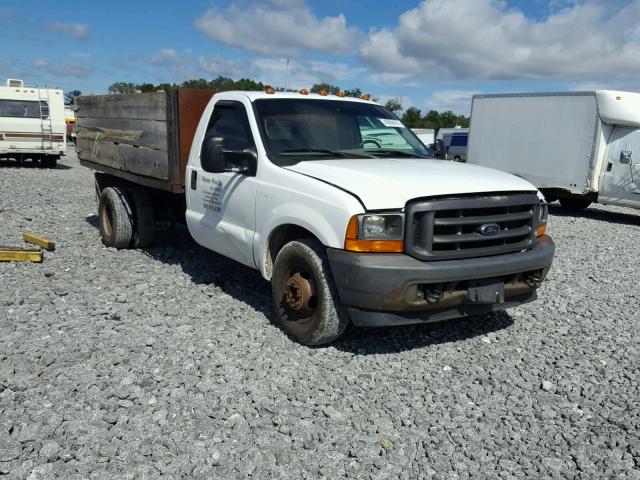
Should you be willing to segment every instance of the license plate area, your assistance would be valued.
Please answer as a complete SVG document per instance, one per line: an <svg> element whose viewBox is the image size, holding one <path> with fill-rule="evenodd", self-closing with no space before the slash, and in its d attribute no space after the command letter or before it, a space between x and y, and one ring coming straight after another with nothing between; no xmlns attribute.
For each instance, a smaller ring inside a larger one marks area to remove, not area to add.
<svg viewBox="0 0 640 480"><path fill-rule="evenodd" d="M499 304L504 302L504 282L492 280L478 280L469 282L468 294L467 298L470 303Z"/></svg>

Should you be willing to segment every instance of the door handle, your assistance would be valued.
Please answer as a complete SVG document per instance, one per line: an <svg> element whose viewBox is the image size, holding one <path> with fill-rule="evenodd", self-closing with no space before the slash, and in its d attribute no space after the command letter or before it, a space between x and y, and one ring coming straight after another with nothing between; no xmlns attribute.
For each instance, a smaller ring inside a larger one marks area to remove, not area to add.
<svg viewBox="0 0 640 480"><path fill-rule="evenodd" d="M196 170L192 170L191 173L190 183L190 187L192 190L196 190L197 188L197 172Z"/></svg>

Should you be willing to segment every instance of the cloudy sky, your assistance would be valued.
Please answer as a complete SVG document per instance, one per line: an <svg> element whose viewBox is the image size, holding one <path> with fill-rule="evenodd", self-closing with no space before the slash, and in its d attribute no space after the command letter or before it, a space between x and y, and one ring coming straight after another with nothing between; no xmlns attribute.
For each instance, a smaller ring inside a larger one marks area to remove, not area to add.
<svg viewBox="0 0 640 480"><path fill-rule="evenodd" d="M399 96L405 105L468 113L470 95L479 92L546 91L611 88L640 91L640 0L439 0L378 2L345 0L189 1L111 0L108 8L101 2L56 1L40 3L35 16L32 4L17 0L3 0L0 9L0 37L6 47L0 55L0 77L22 78L27 82L103 94L114 81L147 82L178 82L189 78L248 77L278 86L306 87L318 82L329 82L347 88L359 87L383 100Z"/></svg>

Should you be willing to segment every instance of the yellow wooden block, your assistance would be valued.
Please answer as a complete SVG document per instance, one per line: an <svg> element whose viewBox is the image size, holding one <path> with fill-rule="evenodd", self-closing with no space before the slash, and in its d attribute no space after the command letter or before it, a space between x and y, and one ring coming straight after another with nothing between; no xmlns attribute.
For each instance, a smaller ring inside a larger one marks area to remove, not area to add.
<svg viewBox="0 0 640 480"><path fill-rule="evenodd" d="M0 261L28 261L36 263L42 262L42 250L38 249L27 249L12 247L0 246Z"/></svg>
<svg viewBox="0 0 640 480"><path fill-rule="evenodd" d="M33 244L41 247L47 250L55 250L55 243L42 236L40 236L30 232L23 232L23 238L25 242Z"/></svg>

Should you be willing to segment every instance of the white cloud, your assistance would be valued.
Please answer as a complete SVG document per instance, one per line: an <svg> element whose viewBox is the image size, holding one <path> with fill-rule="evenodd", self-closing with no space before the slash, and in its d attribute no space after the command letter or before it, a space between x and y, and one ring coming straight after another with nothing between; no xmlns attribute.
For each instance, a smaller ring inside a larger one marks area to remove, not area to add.
<svg viewBox="0 0 640 480"><path fill-rule="evenodd" d="M348 27L343 14L332 17L317 18L303 0L271 0L251 5L232 3L226 10L210 9L197 19L195 24L198 29L216 41L252 52L274 56L297 55L305 51L318 51L336 53L350 53L357 49L359 33L356 29Z"/></svg>
<svg viewBox="0 0 640 480"><path fill-rule="evenodd" d="M289 62L288 68L285 58L261 58L246 60L232 60L219 56L217 57L204 57L200 59L200 67L209 74L226 76L236 79L242 77L248 77L264 83L278 87L286 86L288 78L290 88L298 88L309 87L315 83L338 83L350 80L363 73L364 69L351 67L345 63L312 60L294 59Z"/></svg>
<svg viewBox="0 0 640 480"><path fill-rule="evenodd" d="M430 110L443 111L452 111L457 114L469 115L471 108L471 101L474 94L480 93L479 91L465 90L440 90L433 93L430 97L426 99L424 103L426 111Z"/></svg>
<svg viewBox="0 0 640 480"><path fill-rule="evenodd" d="M59 33L80 41L88 41L90 38L90 32L88 24L76 23L71 23L56 21L48 23L45 27L46 30L53 33Z"/></svg>
<svg viewBox="0 0 640 480"><path fill-rule="evenodd" d="M521 10L509 8L506 2L499 0L424 0L419 6L401 15L396 28L372 31L367 41L360 49L361 59L379 74L391 74L400 79L441 80L451 78L468 80L487 79L559 79L563 80L601 78L637 75L640 71L640 28L636 25L640 14L640 0L634 0L620 9L609 3L577 3L570 1L561 1L550 7L551 13L544 19L529 18Z"/></svg>

